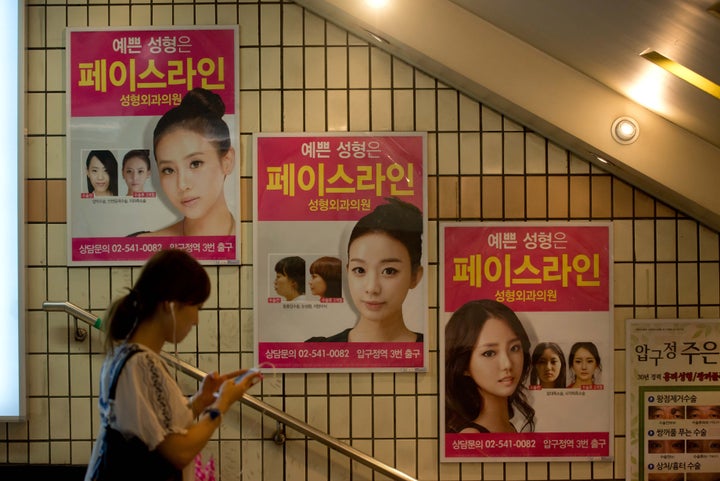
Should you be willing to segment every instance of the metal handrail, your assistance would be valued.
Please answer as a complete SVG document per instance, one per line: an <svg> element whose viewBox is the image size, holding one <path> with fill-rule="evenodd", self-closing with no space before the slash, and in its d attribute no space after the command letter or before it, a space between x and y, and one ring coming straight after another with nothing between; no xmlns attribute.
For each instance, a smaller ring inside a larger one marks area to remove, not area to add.
<svg viewBox="0 0 720 481"><path fill-rule="evenodd" d="M242 398L242 402L281 423L351 458L392 479L400 481L417 481L416 479L352 447L300 420L246 393ZM101 322L99 318L69 302L56 302L44 301L42 310L49 311L62 311L100 330ZM201 381L207 374L192 365L176 358L169 354L161 351L161 355L166 361L175 366L184 373Z"/></svg>

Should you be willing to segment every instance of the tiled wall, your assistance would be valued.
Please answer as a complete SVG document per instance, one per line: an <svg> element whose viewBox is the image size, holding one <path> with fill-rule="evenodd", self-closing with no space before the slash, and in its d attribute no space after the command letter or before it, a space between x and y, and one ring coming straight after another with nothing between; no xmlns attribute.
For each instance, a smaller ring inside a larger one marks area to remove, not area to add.
<svg viewBox="0 0 720 481"><path fill-rule="evenodd" d="M230 369L252 363L252 216L250 136L253 132L350 131L428 131L429 148L430 370L426 373L270 375L253 393L266 401L421 480L528 479L622 479L625 475L624 364L624 320L628 318L720 318L720 242L717 234L640 191L573 156L569 152L403 62L371 46L289 2L177 0L27 0L27 182L28 421L0 425L0 463L86 463L97 426L96 399L102 340L97 332L84 342L74 340L74 321L65 314L43 312L42 301L70 301L99 315L122 288L132 284L135 268L67 268L66 254L64 98L65 26L110 26L240 24L242 224L243 258L240 266L208 267L214 288L196 333L180 345L181 357L206 371ZM615 365L615 462L444 464L439 463L437 313L438 220L569 220L613 220L614 235ZM291 431L284 447L271 441L277 423L244 406L228 416L204 455L214 454L223 480L372 480L372 471ZM180 379L190 393L195 384L180 373Z"/></svg>

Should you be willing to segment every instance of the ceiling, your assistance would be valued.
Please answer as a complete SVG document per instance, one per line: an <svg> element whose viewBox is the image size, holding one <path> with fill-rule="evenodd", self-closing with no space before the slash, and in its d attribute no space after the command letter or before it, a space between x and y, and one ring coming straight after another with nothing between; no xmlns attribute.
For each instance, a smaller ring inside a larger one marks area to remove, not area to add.
<svg viewBox="0 0 720 481"><path fill-rule="evenodd" d="M639 55L647 49L655 50L720 85L720 18L707 12L716 0L623 0L619 1L597 0L451 0L456 4L527 43L655 112L681 127L720 147L720 100L667 72Z"/></svg>
<svg viewBox="0 0 720 481"><path fill-rule="evenodd" d="M720 231L720 100L644 59L639 54L649 48L683 65L716 84L720 84L720 17L708 13L715 0L390 0L383 9L369 9L367 0L295 0L300 5L423 70L451 86L540 133L569 150L643 190L716 231ZM631 116L639 122L640 135L635 143L623 146L612 139L609 127L618 116Z"/></svg>

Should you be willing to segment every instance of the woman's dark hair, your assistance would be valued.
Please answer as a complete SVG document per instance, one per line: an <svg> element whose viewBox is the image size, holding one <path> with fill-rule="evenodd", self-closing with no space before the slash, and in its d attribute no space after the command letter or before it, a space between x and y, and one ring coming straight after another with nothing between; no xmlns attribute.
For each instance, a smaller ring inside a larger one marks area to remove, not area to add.
<svg viewBox="0 0 720 481"><path fill-rule="evenodd" d="M106 349L111 350L115 344L128 338L139 324L152 317L162 302L171 301L186 305L199 305L206 301L210 293L210 280L204 268L188 252L178 249L160 250L150 258L143 268L139 277L128 294L114 301L105 317L104 329L106 333Z"/></svg>
<svg viewBox="0 0 720 481"><path fill-rule="evenodd" d="M285 275L296 284L296 289L300 295L305 294L305 271L306 267L305 260L298 256L291 256L279 260L275 266L275 272Z"/></svg>
<svg viewBox="0 0 720 481"><path fill-rule="evenodd" d="M311 263L309 270L310 274L315 274L321 277L326 282L326 291L322 297L329 298L338 298L342 297L342 261L338 258L329 256L325 256L317 259Z"/></svg>
<svg viewBox="0 0 720 481"><path fill-rule="evenodd" d="M521 322L512 310L502 303L489 299L482 299L467 302L453 313L445 328L445 414L446 432L459 432L478 417L483 408L483 398L474 380L467 373L473 351L478 338L487 320L492 318L504 321L520 339L523 352L523 364L521 377L515 392L507 399L510 418L513 418L515 406L525 418L525 422L518 432L527 427L530 431L534 431L534 418L535 412L526 399L524 383L530 371L530 343L529 338Z"/></svg>
<svg viewBox="0 0 720 481"><path fill-rule="evenodd" d="M108 189L112 195L117 196L118 194L118 163L113 153L109 150L93 150L88 153L86 160L86 169L88 169L92 158L95 157L100 161L106 170L110 180ZM93 193L94 188L88 176L87 181L88 192Z"/></svg>
<svg viewBox="0 0 720 481"><path fill-rule="evenodd" d="M405 246L409 253L413 275L421 265L423 224L423 215L419 208L409 203L391 197L386 199L387 203L379 205L370 213L360 219L353 228L348 244L348 251L353 241L361 236L372 233L384 233L399 241Z"/></svg>
<svg viewBox="0 0 720 481"><path fill-rule="evenodd" d="M535 367L538 363L544 352L549 349L555 353L560 358L561 366L558 376L553 383L553 388L565 388L567 380L567 369L565 356L562 350L558 344L551 342L543 342L536 345L531 357L531 365ZM530 385L537 385L541 384L536 368L533 368L530 373Z"/></svg>
<svg viewBox="0 0 720 481"><path fill-rule="evenodd" d="M124 155L122 163L122 169L124 169L126 164L129 159L134 158L139 158L143 160L149 171L151 168L151 164L149 154L149 149L135 149L129 151Z"/></svg>
<svg viewBox="0 0 720 481"><path fill-rule="evenodd" d="M595 359L597 364L597 368L602 372L602 367L601 360L598 349L594 343L588 341L586 342L577 342L572 345L568 358L568 363L572 372L572 368L574 361L575 355L579 349L586 349ZM573 370L573 379L575 376Z"/></svg>
<svg viewBox="0 0 720 481"><path fill-rule="evenodd" d="M231 146L229 127L222 118L225 112L225 106L221 97L213 92L200 88L195 88L186 94L179 106L172 108L161 117L154 130L153 137L154 150L163 136L177 129L185 129L196 133L207 139L217 151L220 157L224 156L229 150Z"/></svg>

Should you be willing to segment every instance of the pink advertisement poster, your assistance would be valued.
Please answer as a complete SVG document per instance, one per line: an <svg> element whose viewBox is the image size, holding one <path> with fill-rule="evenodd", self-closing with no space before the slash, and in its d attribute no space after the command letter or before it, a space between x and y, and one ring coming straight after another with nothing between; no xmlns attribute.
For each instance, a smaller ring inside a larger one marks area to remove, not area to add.
<svg viewBox="0 0 720 481"><path fill-rule="evenodd" d="M427 276L426 137L424 133L354 133L258 134L254 136L254 212L253 235L255 355L258 366L287 372L420 371L427 370Z"/></svg>
<svg viewBox="0 0 720 481"><path fill-rule="evenodd" d="M529 461L611 460L613 455L613 350L611 225L607 223L506 222L502 223L441 223L441 327L440 331L441 383L441 428L442 460L446 462Z"/></svg>
<svg viewBox="0 0 720 481"><path fill-rule="evenodd" d="M157 250L174 247L186 250L204 264L238 263L240 258L239 233L239 162L237 121L239 108L237 91L238 61L238 27L212 27L67 29L67 163L68 263L72 265L140 265Z"/></svg>

